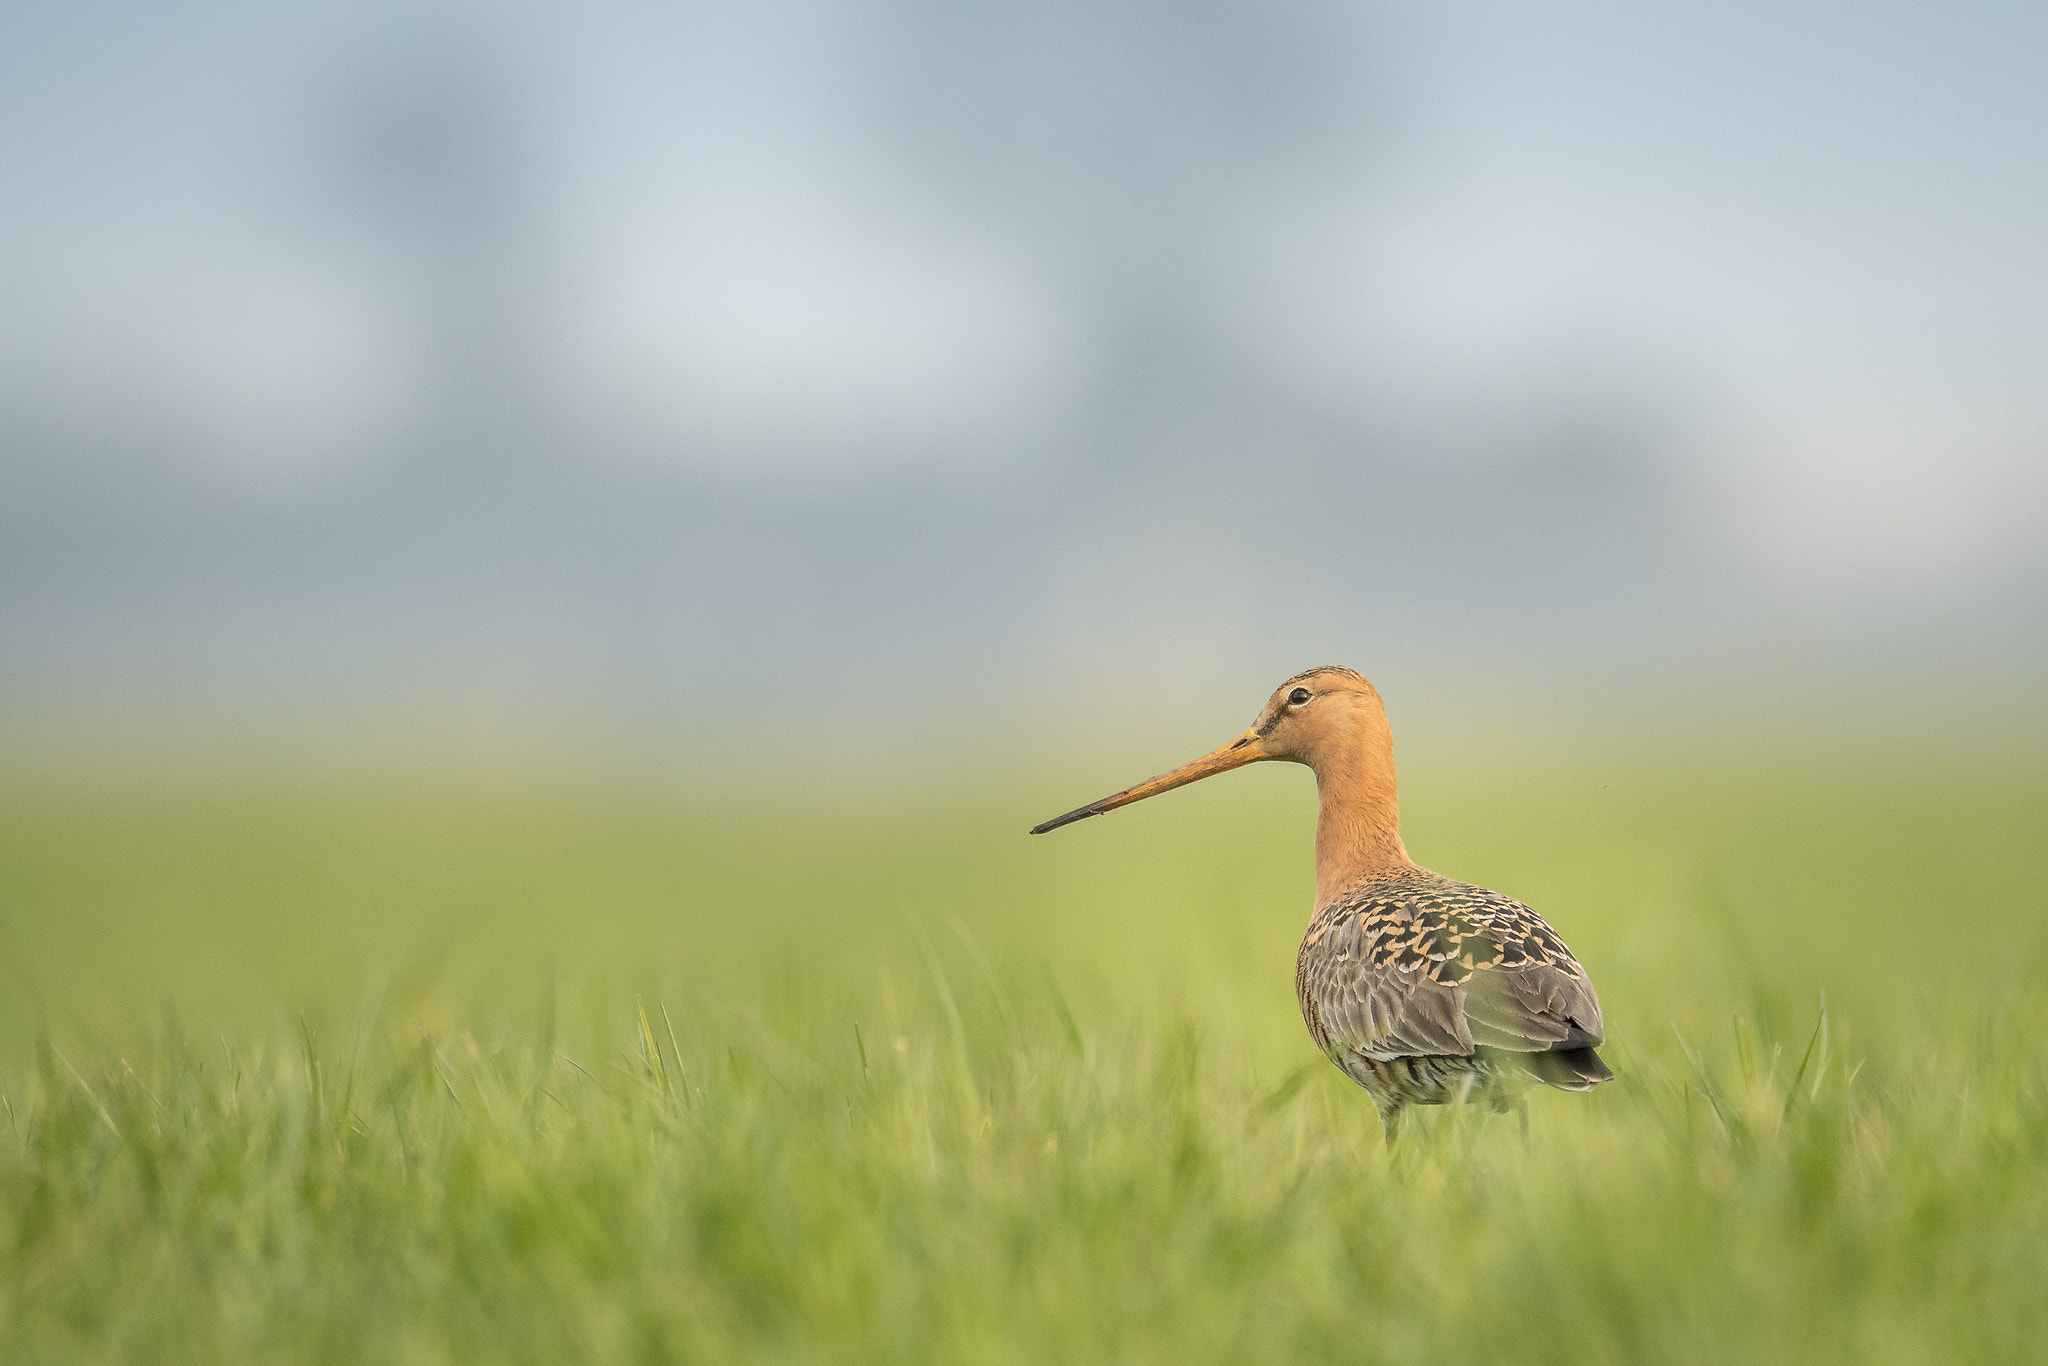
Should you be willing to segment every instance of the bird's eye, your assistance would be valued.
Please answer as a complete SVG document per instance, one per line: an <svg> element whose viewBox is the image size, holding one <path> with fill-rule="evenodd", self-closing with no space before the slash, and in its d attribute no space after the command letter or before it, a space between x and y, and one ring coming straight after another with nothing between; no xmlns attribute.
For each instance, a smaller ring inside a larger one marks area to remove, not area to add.
<svg viewBox="0 0 2048 1366"><path fill-rule="evenodd" d="M1299 706L1310 700L1311 694L1305 687L1297 687L1290 692L1287 703L1291 706Z"/></svg>

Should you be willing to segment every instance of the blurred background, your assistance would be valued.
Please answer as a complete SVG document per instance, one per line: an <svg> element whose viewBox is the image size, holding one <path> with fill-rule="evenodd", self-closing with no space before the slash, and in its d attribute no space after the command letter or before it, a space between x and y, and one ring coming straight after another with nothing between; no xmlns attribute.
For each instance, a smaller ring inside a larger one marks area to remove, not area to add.
<svg viewBox="0 0 2048 1366"><path fill-rule="evenodd" d="M1673 1359L2017 1360L2040 1338L2048 1079L2048 230L2048 5L1100 0L0 0L0 1359L461 1360L740 1359L716 1334L777 1359L1165 1361L1358 1356ZM1416 1123L1451 1142L1390 1185L1369 1105L1310 1049L1289 984L1312 897L1313 783L1271 763L1036 840L1027 827L1224 743L1291 672L1325 662L1364 670L1390 704L1407 845L1424 865L1523 899L1555 924L1597 984L1617 1086L1535 1100L1536 1148L1466 1148L1458 1112ZM695 1103L648 1109L657 1028ZM1712 1075L1744 1106L1726 1145L1706 1136Z"/></svg>
<svg viewBox="0 0 2048 1366"><path fill-rule="evenodd" d="M652 764L950 753L1070 724L1207 746L1296 668L1345 661L1377 678L1402 723L1449 731L1477 717L1588 718L1923 716L1930 726L2034 718L2048 622L2048 15L2028 5L1426 6L1097 3L259 4L78 2L11 6L0 88L0 743L21 762L334 752L593 755Z"/></svg>

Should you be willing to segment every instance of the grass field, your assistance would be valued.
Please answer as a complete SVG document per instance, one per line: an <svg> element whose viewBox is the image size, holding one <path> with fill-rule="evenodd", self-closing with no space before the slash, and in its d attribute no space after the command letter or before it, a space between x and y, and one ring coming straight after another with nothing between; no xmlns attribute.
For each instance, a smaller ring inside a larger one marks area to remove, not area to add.
<svg viewBox="0 0 2048 1366"><path fill-rule="evenodd" d="M2048 1348L2048 940L2048 763L2031 751L1956 757L1698 757L1485 765L1406 753L1406 835L1419 861L1534 903L1572 943L1602 991L1617 1082L1589 1096L1537 1095L1529 1134L1480 1112L1421 1112L1389 1153L1367 1100L1310 1050L1291 995L1292 954L1309 909L1309 776L1270 764L1035 841L1024 826L1169 763L1091 761L1056 784L998 776L892 795L714 799L583 780L16 781L0 798L0 1353L20 1361L1613 1362L2038 1360Z"/></svg>

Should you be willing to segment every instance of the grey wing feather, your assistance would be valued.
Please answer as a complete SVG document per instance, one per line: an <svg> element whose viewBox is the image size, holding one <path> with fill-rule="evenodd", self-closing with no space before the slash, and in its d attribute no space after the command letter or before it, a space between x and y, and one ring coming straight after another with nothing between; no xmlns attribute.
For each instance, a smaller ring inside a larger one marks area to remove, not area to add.
<svg viewBox="0 0 2048 1366"><path fill-rule="evenodd" d="M1364 1049L1371 1056L1470 1055L1475 1042L1462 1002L1463 988L1437 983L1417 973L1399 974L1410 979L1403 1012L1385 1035Z"/></svg>
<svg viewBox="0 0 2048 1366"><path fill-rule="evenodd" d="M1603 1031L1599 1003L1582 971L1570 971L1560 966L1536 965L1525 967L1477 970L1463 985L1465 1014L1475 1043L1517 1052L1596 1046L1602 1041Z"/></svg>
<svg viewBox="0 0 2048 1366"><path fill-rule="evenodd" d="M1301 983L1305 1010L1313 1009L1312 1029L1325 1049L1355 1049L1370 1056L1469 1055L1475 1041L1465 1022L1458 990L1432 981L1420 973L1375 966L1369 958L1357 916L1340 919L1304 948Z"/></svg>

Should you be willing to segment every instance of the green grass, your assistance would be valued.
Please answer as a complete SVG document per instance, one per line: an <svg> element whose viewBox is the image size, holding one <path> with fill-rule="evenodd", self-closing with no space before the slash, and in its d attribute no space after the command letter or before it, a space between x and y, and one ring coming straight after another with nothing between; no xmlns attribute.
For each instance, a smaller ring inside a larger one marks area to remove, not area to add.
<svg viewBox="0 0 2048 1366"><path fill-rule="evenodd" d="M1588 1096L1536 1095L1530 1133L1478 1111L1422 1112L1389 1154L1367 1100L1310 1050L1291 998L1292 950L1308 913L1310 788L1304 773L1267 765L1035 841L1022 828L1143 771L1105 763L1075 781L943 783L925 797L694 800L601 783L16 783L0 806L0 1357L38 1361L1722 1361L2031 1360L2048 1337L2048 943L2048 765L2027 754L1941 760L1519 763L1512 772L1408 756L1407 835L1418 860L1529 899L1565 934L1601 987L1618 1082Z"/></svg>

